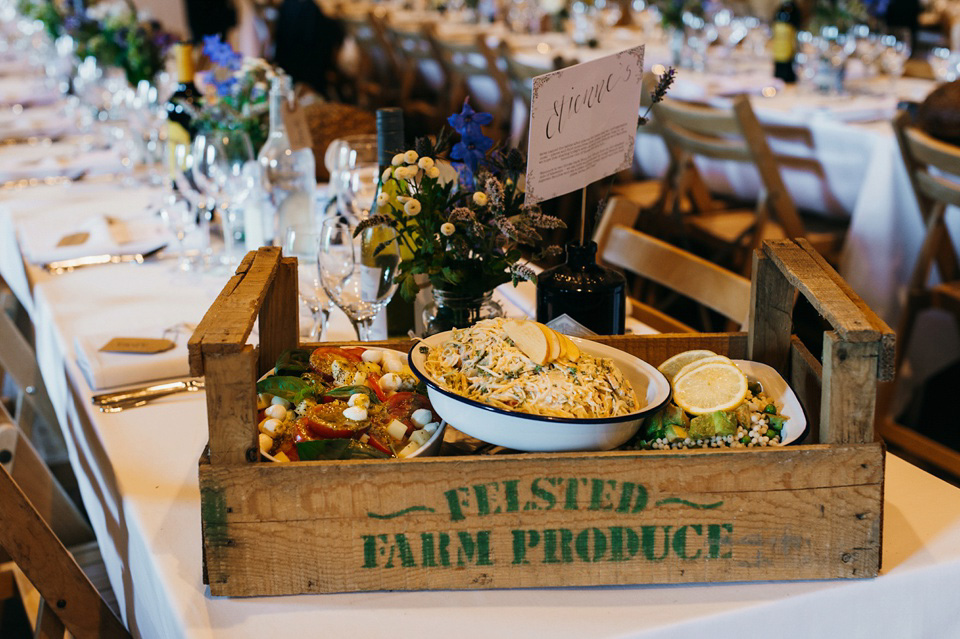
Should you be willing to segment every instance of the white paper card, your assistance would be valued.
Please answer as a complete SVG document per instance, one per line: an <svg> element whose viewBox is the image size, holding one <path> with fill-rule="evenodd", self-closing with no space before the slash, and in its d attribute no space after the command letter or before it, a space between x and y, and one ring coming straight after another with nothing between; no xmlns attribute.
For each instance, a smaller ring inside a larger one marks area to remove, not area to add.
<svg viewBox="0 0 960 639"><path fill-rule="evenodd" d="M532 203L564 195L631 166L640 107L644 45L616 54L535 77L533 83L526 181L526 202Z"/></svg>

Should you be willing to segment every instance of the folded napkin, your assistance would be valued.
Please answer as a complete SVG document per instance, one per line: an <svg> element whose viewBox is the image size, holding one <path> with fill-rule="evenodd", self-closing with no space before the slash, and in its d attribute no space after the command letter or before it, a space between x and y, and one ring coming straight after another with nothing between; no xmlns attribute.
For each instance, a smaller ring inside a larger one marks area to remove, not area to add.
<svg viewBox="0 0 960 639"><path fill-rule="evenodd" d="M32 263L39 264L94 255L146 253L161 247L169 242L169 234L164 225L154 217L141 217L122 220L101 215L84 220L76 225L67 224L52 230L44 219L25 220L18 226L21 250L25 258ZM79 243L62 245L65 237L86 234L86 239Z"/></svg>
<svg viewBox="0 0 960 639"><path fill-rule="evenodd" d="M48 105L30 107L18 112L11 110L0 110L0 138L5 139L13 138L18 139L33 137L57 137L74 132L76 128L71 119L66 117L63 112L62 104L56 103Z"/></svg>
<svg viewBox="0 0 960 639"><path fill-rule="evenodd" d="M59 91L48 85L43 77L34 77L9 76L0 78L0 105L12 105L17 104L26 105L49 104L60 98Z"/></svg>
<svg viewBox="0 0 960 639"><path fill-rule="evenodd" d="M4 182L27 179L78 175L82 173L99 174L117 173L124 169L120 155L114 149L97 149L85 152L78 144L68 142L59 142L46 145L33 145L17 144L0 148L0 182Z"/></svg>
<svg viewBox="0 0 960 639"><path fill-rule="evenodd" d="M182 325L178 327L156 327L147 330L137 329L133 335L121 334L100 334L75 337L74 343L78 366L85 377L92 390L100 390L120 386L145 383L189 375L187 343L189 338L189 330ZM99 350L114 337L135 337L166 338L176 342L175 348L163 352L148 354L106 352Z"/></svg>

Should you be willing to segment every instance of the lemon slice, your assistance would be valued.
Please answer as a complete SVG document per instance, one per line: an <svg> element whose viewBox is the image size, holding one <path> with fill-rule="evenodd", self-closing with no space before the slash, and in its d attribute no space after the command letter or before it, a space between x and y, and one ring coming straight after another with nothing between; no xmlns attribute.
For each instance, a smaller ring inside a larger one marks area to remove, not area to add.
<svg viewBox="0 0 960 639"><path fill-rule="evenodd" d="M691 350L677 354L663 362L657 369L671 382L679 371L684 366L696 360L717 355L713 351L705 350Z"/></svg>
<svg viewBox="0 0 960 639"><path fill-rule="evenodd" d="M673 383L675 403L689 414L699 415L720 411L732 410L743 401L747 393L747 376L735 365L717 361L704 364L691 370L682 376L675 378Z"/></svg>
<svg viewBox="0 0 960 639"><path fill-rule="evenodd" d="M696 359L680 368L675 374L672 381L676 381L679 377L692 370L702 365L713 362L721 362L733 365L735 365L728 357L721 355L712 355L702 358Z"/></svg>

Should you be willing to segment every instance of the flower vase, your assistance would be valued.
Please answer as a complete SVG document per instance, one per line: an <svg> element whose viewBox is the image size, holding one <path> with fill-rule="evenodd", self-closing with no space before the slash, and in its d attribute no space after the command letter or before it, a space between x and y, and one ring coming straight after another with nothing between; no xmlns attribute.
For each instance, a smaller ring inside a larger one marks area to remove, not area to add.
<svg viewBox="0 0 960 639"><path fill-rule="evenodd" d="M425 307L422 314L425 336L431 335L456 328L464 328L472 325L481 320L506 316L500 304L492 299L493 290L480 293L442 290L434 287L432 291L432 302Z"/></svg>

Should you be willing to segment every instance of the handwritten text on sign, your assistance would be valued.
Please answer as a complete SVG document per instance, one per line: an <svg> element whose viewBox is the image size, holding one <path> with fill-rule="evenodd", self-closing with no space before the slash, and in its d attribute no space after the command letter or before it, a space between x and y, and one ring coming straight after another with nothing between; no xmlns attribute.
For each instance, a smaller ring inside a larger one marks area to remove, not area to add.
<svg viewBox="0 0 960 639"><path fill-rule="evenodd" d="M616 54L536 77L533 82L526 188L528 202L542 201L568 193L631 166L641 94L644 47L640 46Z"/></svg>

